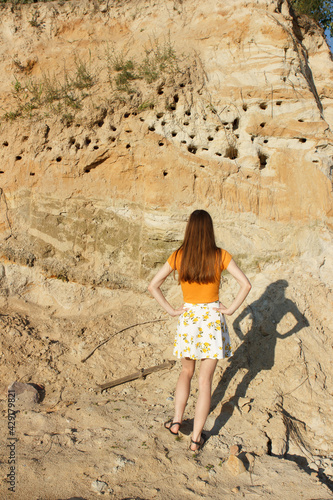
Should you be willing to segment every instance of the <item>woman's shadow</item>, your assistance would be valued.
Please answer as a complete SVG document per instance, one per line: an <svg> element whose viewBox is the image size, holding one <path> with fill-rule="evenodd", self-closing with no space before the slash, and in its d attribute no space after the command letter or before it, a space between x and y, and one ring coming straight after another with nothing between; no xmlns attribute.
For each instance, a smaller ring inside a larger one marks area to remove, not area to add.
<svg viewBox="0 0 333 500"><path fill-rule="evenodd" d="M243 310L233 323L234 330L243 342L236 350L231 358L227 367L212 396L211 411L215 409L224 396L230 382L240 369L247 369L245 375L237 386L234 396L231 398L232 404L227 405L227 412L222 406L220 415L216 419L210 434L215 436L225 424L233 413L232 408L237 405L240 398L245 396L250 383L262 370L269 370L274 366L275 358L275 350L277 339L284 339L298 332L309 324L306 318L292 301L285 297L285 291L288 286L287 280L278 280L268 286L261 297ZM296 323L290 330L282 334L277 331L278 325L287 313L291 313ZM240 323L248 316L252 319L251 327L246 335L243 334Z"/></svg>

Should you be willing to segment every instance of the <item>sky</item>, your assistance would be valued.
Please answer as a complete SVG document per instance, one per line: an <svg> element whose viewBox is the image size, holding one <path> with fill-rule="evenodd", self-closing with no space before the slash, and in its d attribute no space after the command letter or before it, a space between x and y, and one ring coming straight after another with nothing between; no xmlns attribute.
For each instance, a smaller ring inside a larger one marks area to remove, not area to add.
<svg viewBox="0 0 333 500"><path fill-rule="evenodd" d="M327 40L331 50L332 53L333 51L333 38L329 35L329 31L327 29L325 32Z"/></svg>

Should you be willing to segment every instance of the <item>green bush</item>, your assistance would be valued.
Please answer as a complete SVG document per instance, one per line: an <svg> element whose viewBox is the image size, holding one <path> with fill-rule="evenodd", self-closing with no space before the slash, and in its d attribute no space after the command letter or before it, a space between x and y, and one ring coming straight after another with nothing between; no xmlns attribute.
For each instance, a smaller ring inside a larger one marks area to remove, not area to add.
<svg viewBox="0 0 333 500"><path fill-rule="evenodd" d="M316 20L324 29L328 29L333 37L333 0L291 0L291 3L295 11L300 14L304 14L309 16Z"/></svg>

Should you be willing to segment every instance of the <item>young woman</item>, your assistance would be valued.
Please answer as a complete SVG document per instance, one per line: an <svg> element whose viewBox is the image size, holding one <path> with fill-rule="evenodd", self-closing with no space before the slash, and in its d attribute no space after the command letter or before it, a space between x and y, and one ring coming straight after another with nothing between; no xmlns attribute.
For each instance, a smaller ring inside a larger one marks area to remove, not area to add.
<svg viewBox="0 0 333 500"><path fill-rule="evenodd" d="M174 418L163 425L173 434L178 435L190 391L190 384L195 368L195 362L200 359L199 384L199 393L195 411L193 430L190 447L193 452L202 448L206 438L202 431L210 409L212 379L218 360L232 355L228 331L223 315L232 315L241 305L251 289L251 285L244 273L240 270L228 252L216 246L212 219L205 210L196 210L191 215L187 224L183 243L169 258L150 283L148 290L170 316L179 316L173 354L181 359L182 369L176 386ZM173 270L177 270L183 294L184 303L181 308L174 309L162 294L160 287ZM221 273L224 269L228 270L240 286L237 296L229 307L225 307L219 300L219 289Z"/></svg>

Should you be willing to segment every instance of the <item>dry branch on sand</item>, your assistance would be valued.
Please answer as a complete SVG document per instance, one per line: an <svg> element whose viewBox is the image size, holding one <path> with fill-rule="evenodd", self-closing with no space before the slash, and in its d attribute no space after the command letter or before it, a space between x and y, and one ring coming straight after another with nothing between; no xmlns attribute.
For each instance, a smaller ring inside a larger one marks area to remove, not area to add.
<svg viewBox="0 0 333 500"><path fill-rule="evenodd" d="M104 383L104 384L99 385L94 389L97 391L101 390L102 391L108 388L114 387L133 380L144 377L149 374L168 368L172 368L176 362L173 360L172 361L168 361L161 364L150 367L146 369L142 369L130 375L117 379L113 381Z"/></svg>

